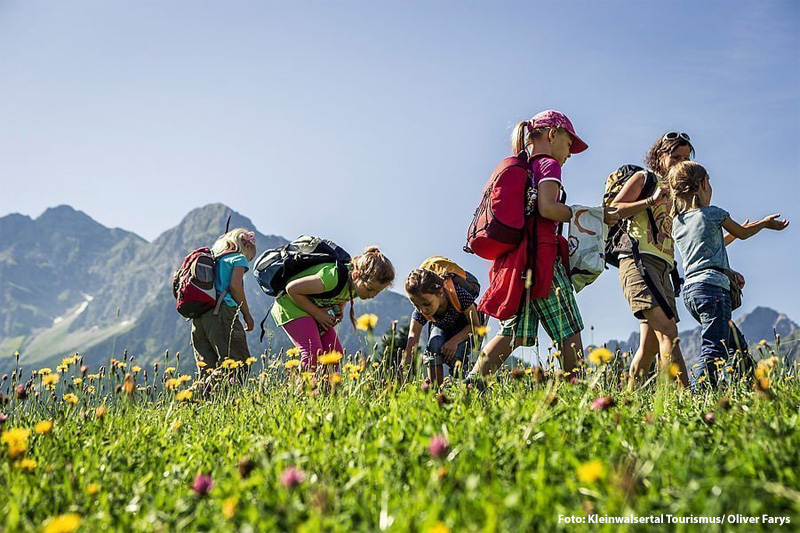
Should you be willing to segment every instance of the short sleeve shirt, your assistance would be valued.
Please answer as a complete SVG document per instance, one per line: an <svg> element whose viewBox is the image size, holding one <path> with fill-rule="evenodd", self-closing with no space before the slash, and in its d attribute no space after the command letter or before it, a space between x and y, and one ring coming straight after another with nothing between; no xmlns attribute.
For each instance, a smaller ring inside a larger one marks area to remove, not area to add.
<svg viewBox="0 0 800 533"><path fill-rule="evenodd" d="M562 181L561 166L556 159L548 156L535 156L531 165L534 186L538 191L541 183L548 181L553 181L557 182L560 188ZM538 241L544 243L557 243L556 239L558 222L537 215L537 229Z"/></svg>
<svg viewBox="0 0 800 533"><path fill-rule="evenodd" d="M676 216L673 221L672 234L683 262L683 268L686 278L686 285L703 282L729 289L729 278L723 273L709 268L715 268L730 269L721 224L730 217L728 212L716 206L708 206L687 211Z"/></svg>
<svg viewBox="0 0 800 533"><path fill-rule="evenodd" d="M300 308L287 293L275 300L271 313L277 326L281 326L295 319L310 316ZM325 291L333 290L339 282L339 275L337 265L332 262L311 267L294 276L290 281L313 275L317 276L322 282ZM350 299L350 285L346 283L340 294L331 298L321 299L310 296L311 301L320 307L326 307L347 303Z"/></svg>
<svg viewBox="0 0 800 533"><path fill-rule="evenodd" d="M225 291L229 291L231 277L234 267L239 266L243 266L246 272L249 269L248 262L245 256L240 253L230 253L217 258L214 265L215 271L215 288L218 294L221 294ZM223 300L225 304L231 307L236 307L238 305L229 292L225 296Z"/></svg>
<svg viewBox="0 0 800 533"><path fill-rule="evenodd" d="M467 317L464 313L475 301L475 297L462 287L455 284L456 293L463 312L458 312L448 301L448 307L444 314L440 317L435 316L432 325L450 334L456 333L462 329L467 325ZM424 326L428 321L416 307L412 313L412 319Z"/></svg>

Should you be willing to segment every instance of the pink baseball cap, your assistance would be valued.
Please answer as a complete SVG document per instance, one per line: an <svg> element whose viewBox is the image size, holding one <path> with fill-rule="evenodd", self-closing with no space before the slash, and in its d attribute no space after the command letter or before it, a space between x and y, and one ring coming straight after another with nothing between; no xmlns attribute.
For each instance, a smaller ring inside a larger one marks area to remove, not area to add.
<svg viewBox="0 0 800 533"><path fill-rule="evenodd" d="M547 128L561 128L569 132L573 138L573 142L570 149L570 153L575 154L585 151L589 146L577 135L571 122L563 113L555 110L547 110L537 114L529 120L532 129Z"/></svg>

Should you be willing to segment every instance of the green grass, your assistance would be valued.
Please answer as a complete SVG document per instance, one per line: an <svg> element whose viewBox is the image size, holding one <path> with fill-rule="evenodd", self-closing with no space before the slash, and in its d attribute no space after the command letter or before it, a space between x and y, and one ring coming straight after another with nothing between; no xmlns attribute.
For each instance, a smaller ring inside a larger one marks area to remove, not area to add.
<svg viewBox="0 0 800 533"><path fill-rule="evenodd" d="M69 367L54 391L42 390L23 401L13 399L1 409L8 417L2 428L32 428L40 420L55 420L51 434L29 435L27 456L38 464L33 472L25 473L6 457L0 463L0 518L7 531L38 530L49 517L72 512L82 516L81 530L208 531L267 530L348 531L423 531L442 525L453 531L507 531L575 529L557 522L559 515L636 515L719 516L731 514L789 516L793 525L800 523L800 386L785 363L771 370L769 392L756 393L743 382L723 392L692 396L657 378L641 391L629 392L616 385L618 378L611 366L593 369L575 385L551 378L539 384L529 376L500 375L484 395L459 385L445 386L442 393L422 390L419 381L402 386L381 384L381 368L367 367L356 380L345 376L332 392L324 379L316 386L283 382L281 367L263 369L257 361L249 371L255 380L243 388L223 387L207 397L179 403L171 391L138 391L131 397L113 392L124 371L73 387L81 399L75 406L62 401L70 375L79 375L78 364ZM211 474L215 486L205 497L197 496L190 487L199 471ZM293 465L307 474L301 485L289 489L280 483L281 472ZM578 479L578 468L591 460L602 463L602 475L593 481ZM444 435L450 444L446 456L434 459L427 448L435 435ZM605 410L591 410L593 400L611 394L617 405ZM242 478L236 466L245 458L255 465L250 477ZM99 420L94 408L107 403L108 412ZM747 529L773 530L775 525L746 525ZM618 531L619 525L594 525L590 528ZM163 382L150 366L150 384ZM710 525L703 528L718 532L731 526ZM698 526L676 525L670 529L697 530ZM723 394L730 406L717 405ZM82 392L91 382L95 394ZM96 495L86 489L96 482ZM714 423L704 420L713 411Z"/></svg>

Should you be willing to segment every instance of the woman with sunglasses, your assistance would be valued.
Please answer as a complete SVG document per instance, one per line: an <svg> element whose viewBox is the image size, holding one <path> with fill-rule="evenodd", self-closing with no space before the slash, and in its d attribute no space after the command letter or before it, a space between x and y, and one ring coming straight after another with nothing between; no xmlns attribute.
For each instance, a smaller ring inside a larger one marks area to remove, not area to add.
<svg viewBox="0 0 800 533"><path fill-rule="evenodd" d="M677 343L678 331L677 326L678 318L675 300L674 274L675 264L668 187L665 178L670 168L694 157L694 149L687 133L672 131L659 137L646 154L645 163L652 173L641 171L633 175L624 185L610 205L617 208L620 219L627 219L626 233L638 243L638 254L620 255L619 277L623 292L635 317L640 320L640 343L630 366L630 387L646 377L656 353L660 353L664 364L667 358L677 367L679 381L686 387L689 383L686 366ZM653 194L646 191L653 179L653 173L656 181Z"/></svg>

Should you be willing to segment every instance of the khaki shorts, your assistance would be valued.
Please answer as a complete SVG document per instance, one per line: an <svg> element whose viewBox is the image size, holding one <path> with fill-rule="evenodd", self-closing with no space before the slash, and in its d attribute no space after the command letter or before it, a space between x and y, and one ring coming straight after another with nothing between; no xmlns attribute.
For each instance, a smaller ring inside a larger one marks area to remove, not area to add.
<svg viewBox="0 0 800 533"><path fill-rule="evenodd" d="M626 299L635 317L645 323L643 312L660 306L636 267L634 259L629 257L620 259L619 279ZM662 259L648 254L642 254L641 256L644 267L658 290L672 309L676 324L679 320L675 300L674 291L670 274L672 266Z"/></svg>
<svg viewBox="0 0 800 533"><path fill-rule="evenodd" d="M201 374L206 375L228 358L238 361L244 361L250 356L246 336L246 332L237 317L237 308L228 306L223 302L217 315L210 311L193 320L191 334L191 342L194 352L196 362L202 362L205 366L201 368Z"/></svg>

